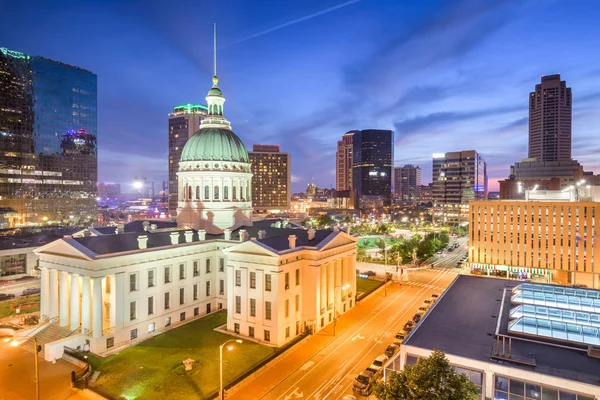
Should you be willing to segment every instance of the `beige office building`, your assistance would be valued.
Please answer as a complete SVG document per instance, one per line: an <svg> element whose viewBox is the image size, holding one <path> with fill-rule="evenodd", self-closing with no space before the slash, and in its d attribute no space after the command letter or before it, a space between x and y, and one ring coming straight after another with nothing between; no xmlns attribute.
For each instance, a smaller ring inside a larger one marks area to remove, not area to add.
<svg viewBox="0 0 600 400"><path fill-rule="evenodd" d="M572 201L567 200L559 201L476 201L470 203L469 218L469 246L468 263L471 268L493 274L527 278L545 277L548 282L583 285L592 288L599 288L599 270L594 262L600 260L600 246L596 241L596 226L600 226L600 202Z"/></svg>

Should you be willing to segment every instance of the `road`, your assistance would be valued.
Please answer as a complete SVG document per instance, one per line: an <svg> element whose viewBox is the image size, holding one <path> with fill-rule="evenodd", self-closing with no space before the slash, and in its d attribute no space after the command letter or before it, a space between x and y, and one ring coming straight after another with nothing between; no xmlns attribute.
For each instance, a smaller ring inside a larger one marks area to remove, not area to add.
<svg viewBox="0 0 600 400"><path fill-rule="evenodd" d="M35 287L39 288L41 284L39 279L32 279L30 280L24 281L21 283L13 284L15 285L0 286L0 293L13 294L20 296L24 290L31 287Z"/></svg>
<svg viewBox="0 0 600 400"><path fill-rule="evenodd" d="M386 298L381 290L371 295L361 304L339 318L338 323L337 336L333 337L331 325L288 351L281 360L276 360L255 376L247 380L241 389L226 397L230 399L245 399L251 394L253 398L280 400L305 399L341 399L344 395L352 393L352 386L355 376L368 367L375 358L383 353L386 347L392 343L395 335L433 292L441 293L456 276L455 269L423 269L409 272L409 280L401 285L394 283L389 284Z"/></svg>

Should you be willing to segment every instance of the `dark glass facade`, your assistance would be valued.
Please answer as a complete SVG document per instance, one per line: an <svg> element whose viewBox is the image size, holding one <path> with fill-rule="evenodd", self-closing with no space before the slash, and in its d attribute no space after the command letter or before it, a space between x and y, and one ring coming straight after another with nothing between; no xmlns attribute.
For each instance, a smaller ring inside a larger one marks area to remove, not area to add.
<svg viewBox="0 0 600 400"><path fill-rule="evenodd" d="M353 156L352 183L353 189L357 192L360 209L377 208L383 206L390 206L392 202L393 183L393 131L387 130L362 130L354 133L352 138L353 148Z"/></svg>
<svg viewBox="0 0 600 400"><path fill-rule="evenodd" d="M17 214L12 225L33 225L42 223L81 224L94 221L97 217L97 76L89 71L44 58L31 56L0 47L0 151L0 207L13 208Z"/></svg>

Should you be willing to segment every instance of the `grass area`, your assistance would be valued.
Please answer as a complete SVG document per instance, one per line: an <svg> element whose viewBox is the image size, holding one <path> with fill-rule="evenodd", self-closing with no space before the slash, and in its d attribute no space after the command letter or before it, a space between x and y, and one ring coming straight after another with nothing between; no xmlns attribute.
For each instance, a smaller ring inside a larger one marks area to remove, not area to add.
<svg viewBox="0 0 600 400"><path fill-rule="evenodd" d="M40 295L25 298L21 299L13 299L2 301L0 303L0 318L8 317L17 315L14 309L11 309L11 305L31 303L37 303L37 306L32 308L22 309L19 315L24 314L36 312L40 310L39 301L40 303Z"/></svg>
<svg viewBox="0 0 600 400"><path fill-rule="evenodd" d="M226 323L226 312L222 311L207 316L157 336L106 358L90 356L90 363L95 370L102 371L95 387L115 397L122 396L127 399L203 399L209 397L218 391L219 377L219 345L234 337L212 330ZM224 368L224 382L225 386L254 366L275 354L275 349L245 340L242 344L234 343L233 351L223 350ZM182 361L188 358L194 359L193 370L184 372Z"/></svg>
<svg viewBox="0 0 600 400"><path fill-rule="evenodd" d="M383 280L375 280L360 278L356 277L356 288L357 294L362 292L361 298L363 298L370 293L375 290L379 287L383 285Z"/></svg>
<svg viewBox="0 0 600 400"><path fill-rule="evenodd" d="M378 242L379 244L381 240L381 238L368 237L362 237L359 239L358 246L360 247L364 247L367 249L374 249L379 248ZM386 240L388 244L392 244L392 238L390 237L386 237Z"/></svg>

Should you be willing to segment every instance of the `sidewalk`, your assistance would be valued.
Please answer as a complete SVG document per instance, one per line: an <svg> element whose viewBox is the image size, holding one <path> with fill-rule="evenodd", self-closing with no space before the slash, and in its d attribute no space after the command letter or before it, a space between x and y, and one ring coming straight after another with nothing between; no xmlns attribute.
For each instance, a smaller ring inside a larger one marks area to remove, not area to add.
<svg viewBox="0 0 600 400"><path fill-rule="evenodd" d="M287 351L280 357L264 366L251 378L243 381L227 392L227 400L234 399L244 400L248 398L248 393L252 393L253 398L261 398L269 392L286 378L308 363L313 356L330 345L335 340L361 320L366 317L367 313L384 301L391 298L390 293L400 289L398 284L388 283L388 298L383 298L382 293L384 286L380 287L350 310L337 319L336 336L333 336L333 324L329 324L322 330L299 343Z"/></svg>

